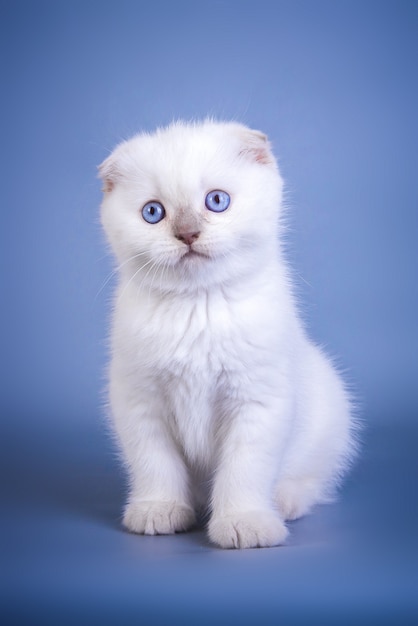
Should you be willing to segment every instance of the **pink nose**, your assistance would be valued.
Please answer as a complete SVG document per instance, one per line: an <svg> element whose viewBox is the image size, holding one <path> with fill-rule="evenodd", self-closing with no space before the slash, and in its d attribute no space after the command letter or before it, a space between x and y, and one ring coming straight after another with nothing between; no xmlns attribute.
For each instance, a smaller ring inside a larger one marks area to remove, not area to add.
<svg viewBox="0 0 418 626"><path fill-rule="evenodd" d="M198 238L200 234L200 232L188 232L184 233L178 233L174 236L178 239L183 242L187 245L192 245Z"/></svg>

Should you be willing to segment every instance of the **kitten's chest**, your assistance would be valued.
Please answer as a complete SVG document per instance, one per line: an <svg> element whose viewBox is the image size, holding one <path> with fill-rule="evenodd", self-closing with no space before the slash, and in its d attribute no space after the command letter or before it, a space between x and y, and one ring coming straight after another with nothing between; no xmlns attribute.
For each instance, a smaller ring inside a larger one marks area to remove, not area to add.
<svg viewBox="0 0 418 626"><path fill-rule="evenodd" d="M194 301L173 307L162 308L154 317L154 324L158 321L158 330L146 337L143 347L153 364L151 367L166 400L167 418L187 457L192 461L198 461L208 465L213 457L218 415L218 408L226 372L236 369L240 347L240 337L233 322L230 306L221 298L201 298Z"/></svg>
<svg viewBox="0 0 418 626"><path fill-rule="evenodd" d="M214 387L219 387L219 381L224 380L246 381L248 372L253 372L256 364L269 367L270 362L278 351L278 336L277 329L278 309L270 299L259 294L256 298L246 290L237 296L237 288L232 295L220 289L212 292L180 297L150 297L138 306L138 299L133 299L129 310L123 309L116 317L113 337L115 353L126 356L131 366L132 375L143 375L156 381L165 389L183 385L190 395L194 394L201 402L205 392L210 399Z"/></svg>
<svg viewBox="0 0 418 626"><path fill-rule="evenodd" d="M129 375L160 396L165 408L165 416L187 457L194 462L202 463L208 467L215 455L217 429L227 406L236 398L246 398L251 392L254 382L254 374L262 361L266 367L269 352L275 352L274 341L268 332L272 327L270 317L274 318L276 312L263 300L247 295L241 298L227 297L223 291L186 298L166 299L149 298L138 307L138 300L133 300L133 306L127 314L116 318L115 347L118 354L130 355Z"/></svg>
<svg viewBox="0 0 418 626"><path fill-rule="evenodd" d="M237 327L233 322L234 312L229 302L217 293L188 299L184 301L175 300L161 303L155 307L153 315L153 324L144 338L144 348L159 361L158 365L161 370L175 377L189 377L194 376L206 381L221 371L240 349L241 337Z"/></svg>

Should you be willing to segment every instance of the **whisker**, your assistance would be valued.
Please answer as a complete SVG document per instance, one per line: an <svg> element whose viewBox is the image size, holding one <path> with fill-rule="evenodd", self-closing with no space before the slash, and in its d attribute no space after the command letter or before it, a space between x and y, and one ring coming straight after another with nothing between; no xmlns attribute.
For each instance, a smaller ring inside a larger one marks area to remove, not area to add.
<svg viewBox="0 0 418 626"><path fill-rule="evenodd" d="M143 277L140 284L138 286L136 291L137 295L140 290L141 290L144 283L151 271L155 270L153 269L159 266L161 260L161 256L154 260L151 266ZM150 289L149 291L149 296L150 294Z"/></svg>
<svg viewBox="0 0 418 626"><path fill-rule="evenodd" d="M129 280L124 287L119 297L121 299L129 286L131 283L140 272L151 263L153 263L153 258L136 270L132 277Z"/></svg>
<svg viewBox="0 0 418 626"><path fill-rule="evenodd" d="M160 259L157 259L155 264L149 269L154 270L152 277L151 275L151 280L148 286L148 296L150 299L153 284L156 276L156 274L161 264L161 263ZM148 271L147 275L150 273Z"/></svg>
<svg viewBox="0 0 418 626"><path fill-rule="evenodd" d="M162 270L160 274L160 281L159 285L160 293L163 289L163 279L169 266L168 260L166 258L163 264L162 269Z"/></svg>
<svg viewBox="0 0 418 626"><path fill-rule="evenodd" d="M301 280L308 286L312 289L313 289L312 285L298 272L295 272L295 273L299 278Z"/></svg>
<svg viewBox="0 0 418 626"><path fill-rule="evenodd" d="M97 299L100 294L112 278L118 273L120 269L128 263L137 258L146 254L148 254L146 252L142 252L134 255L128 259L126 260L118 266L108 275L103 283L100 288L95 297L95 301Z"/></svg>

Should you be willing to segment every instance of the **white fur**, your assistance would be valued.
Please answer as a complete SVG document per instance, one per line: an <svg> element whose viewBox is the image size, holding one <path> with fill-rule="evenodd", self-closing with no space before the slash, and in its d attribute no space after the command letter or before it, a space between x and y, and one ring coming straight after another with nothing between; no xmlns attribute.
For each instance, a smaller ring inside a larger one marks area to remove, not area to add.
<svg viewBox="0 0 418 626"><path fill-rule="evenodd" d="M201 124L176 123L151 135L143 134L121 144L100 167L105 192L101 220L119 264L119 280L113 323L110 377L110 402L116 430L131 477L131 491L124 518L125 527L136 533L162 534L185 530L195 523L195 513L203 504L210 514L208 529L210 540L223 548L269 546L284 543L287 531L284 521L304 515L315 503L327 500L348 464L353 450L349 399L338 374L324 354L307 339L297 313L280 244L282 181L265 136L238 124L207 121ZM207 192L221 188L232 196L230 207L223 213L213 213L204 206ZM143 219L140 209L152 199L164 204L166 218L152 226ZM178 232L201 232L192 249L206 256L186 255L190 246L175 237Z"/></svg>

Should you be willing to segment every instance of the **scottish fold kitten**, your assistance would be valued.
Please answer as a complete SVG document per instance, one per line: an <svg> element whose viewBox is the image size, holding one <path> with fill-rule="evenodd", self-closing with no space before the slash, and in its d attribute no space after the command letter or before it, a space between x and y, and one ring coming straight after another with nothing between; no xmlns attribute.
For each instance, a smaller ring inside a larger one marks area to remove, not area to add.
<svg viewBox="0 0 418 626"><path fill-rule="evenodd" d="M288 270L281 250L282 180L266 136L239 124L208 121L200 124L175 123L152 134L141 134L118 146L99 168L105 191L101 213L103 226L118 262L119 278L113 321L110 375L110 404L117 435L130 473L130 493L123 520L127 530L142 534L167 534L188 530L196 521L196 512L204 505L209 516L208 533L211 541L222 548L249 548L283 544L288 533L285 522L306 514L314 504L329 499L352 457L353 445L349 398L338 374L325 354L307 338L295 305Z"/></svg>

